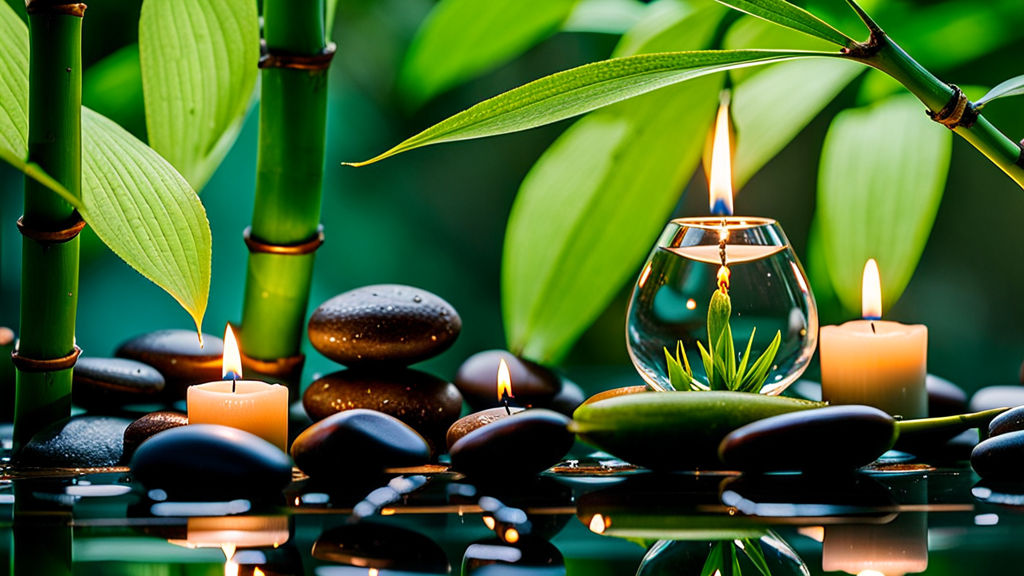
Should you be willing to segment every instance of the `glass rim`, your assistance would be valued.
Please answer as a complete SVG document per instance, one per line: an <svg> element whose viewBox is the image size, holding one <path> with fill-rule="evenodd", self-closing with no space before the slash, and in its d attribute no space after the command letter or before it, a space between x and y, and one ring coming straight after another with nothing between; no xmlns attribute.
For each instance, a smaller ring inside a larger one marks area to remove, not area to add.
<svg viewBox="0 0 1024 576"><path fill-rule="evenodd" d="M738 229L748 229L775 225L779 224L775 219L762 217L732 216L701 216L699 217L691 217L675 218L670 221L671 223L687 227L711 230L721 229L724 221L727 228L735 230Z"/></svg>

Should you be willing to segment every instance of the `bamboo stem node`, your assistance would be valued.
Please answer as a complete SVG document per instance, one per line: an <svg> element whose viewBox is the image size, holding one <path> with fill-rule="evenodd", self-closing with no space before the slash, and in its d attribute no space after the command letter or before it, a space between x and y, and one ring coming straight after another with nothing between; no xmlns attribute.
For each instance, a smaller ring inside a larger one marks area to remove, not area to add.
<svg viewBox="0 0 1024 576"><path fill-rule="evenodd" d="M40 0L26 0L26 10L28 14L41 14L45 13L66 15L83 18L87 5L83 3L69 3Z"/></svg>
<svg viewBox="0 0 1024 576"><path fill-rule="evenodd" d="M327 44L319 53L310 55L293 53L281 51L272 51L267 45L265 41L261 41L261 55L259 61L259 68L283 68L312 71L326 70L330 65L336 51L336 44L332 42Z"/></svg>
<svg viewBox="0 0 1024 576"><path fill-rule="evenodd" d="M251 254L252 253L262 253L282 255L303 255L315 252L323 243L325 238L323 225L319 225L317 231L310 240L297 244L281 245L277 245L264 242L253 237L251 233L251 226L246 228L243 233L243 238Z"/></svg>
<svg viewBox="0 0 1024 576"><path fill-rule="evenodd" d="M81 353L81 349L76 345L71 353L63 357L50 359L38 359L30 358L20 354L17 348L11 354L12 362L17 369L22 372L54 372L69 369L74 367Z"/></svg>
<svg viewBox="0 0 1024 576"><path fill-rule="evenodd" d="M23 236L31 239L41 244L58 244L68 242L77 236L84 228L86 224L77 211L72 214L73 220L71 224L61 229L54 230L35 228L29 225L24 222L24 215L17 220L17 226L19 231Z"/></svg>
<svg viewBox="0 0 1024 576"><path fill-rule="evenodd" d="M951 98L943 108L938 112L934 112L930 110L925 111L932 120L941 124L952 130L958 127L970 128L976 121L978 117L978 113L974 105L957 85L953 84L948 85L954 90Z"/></svg>

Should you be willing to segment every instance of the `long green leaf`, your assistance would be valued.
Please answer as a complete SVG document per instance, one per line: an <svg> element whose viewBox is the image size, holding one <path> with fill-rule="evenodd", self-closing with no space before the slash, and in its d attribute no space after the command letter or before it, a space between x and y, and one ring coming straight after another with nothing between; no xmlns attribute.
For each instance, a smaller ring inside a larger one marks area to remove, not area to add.
<svg viewBox="0 0 1024 576"><path fill-rule="evenodd" d="M139 28L139 44L149 144L172 163L196 190L202 189L236 138L255 87L259 54L258 17L255 0L146 0L143 4Z"/></svg>
<svg viewBox="0 0 1024 576"><path fill-rule="evenodd" d="M1024 94L1024 74L1002 82L993 88L975 103L978 108L988 103L996 99L1020 95Z"/></svg>
<svg viewBox="0 0 1024 576"><path fill-rule="evenodd" d="M735 51L703 51L645 54L596 62L547 76L484 101L437 124L402 142L391 149L367 161L347 164L354 166L363 166L406 151L428 145L515 132L552 123L674 84L719 71L808 57L838 57L842 55L823 52L763 50L739 50Z"/></svg>
<svg viewBox="0 0 1024 576"><path fill-rule="evenodd" d="M838 30L806 11L784 0L716 0L730 7L785 27L825 40L842 47L852 46L855 42Z"/></svg>
<svg viewBox="0 0 1024 576"><path fill-rule="evenodd" d="M869 108L846 110L836 117L825 139L819 174L818 213L829 275L840 301L849 310L859 310L862 269L867 258L876 258L880 267L884 302L890 304L898 298L910 279L926 243L941 199L950 159L951 132L921 116L919 101L901 94Z"/></svg>
<svg viewBox="0 0 1024 576"><path fill-rule="evenodd" d="M10 5L5 2L0 2L0 151L6 151L4 159L10 161L9 157L21 159L27 158L28 118L28 66L29 40L26 27Z"/></svg>
<svg viewBox="0 0 1024 576"><path fill-rule="evenodd" d="M417 106L449 88L509 61L542 40L557 32L574 8L577 0L441 0L435 6L414 37L399 76L399 86L412 105Z"/></svg>

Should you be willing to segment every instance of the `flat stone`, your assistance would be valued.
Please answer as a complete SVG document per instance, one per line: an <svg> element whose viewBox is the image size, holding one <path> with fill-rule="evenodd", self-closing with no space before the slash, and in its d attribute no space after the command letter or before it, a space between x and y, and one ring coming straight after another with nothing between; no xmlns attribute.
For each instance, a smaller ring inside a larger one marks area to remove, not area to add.
<svg viewBox="0 0 1024 576"><path fill-rule="evenodd" d="M996 385L982 388L976 391L969 402L969 411L974 412L1003 407L1014 407L1024 405L1024 386L1014 385Z"/></svg>
<svg viewBox="0 0 1024 576"><path fill-rule="evenodd" d="M449 574L451 569L444 551L437 543L421 533L395 526L371 522L361 522L328 529L317 539L312 548L312 557L322 561L358 567L364 574L368 569L423 574Z"/></svg>
<svg viewBox="0 0 1024 576"><path fill-rule="evenodd" d="M455 383L472 409L475 411L502 405L497 396L497 376L500 360L504 359L508 366L512 390L511 403L516 406L549 408L562 389L562 379L551 370L539 364L516 356L509 352L501 350L489 350L475 354L462 363L456 374Z"/></svg>
<svg viewBox="0 0 1024 576"><path fill-rule="evenodd" d="M447 429L459 418L462 407L462 396L454 385L440 378L424 372L408 369L381 369L362 368L337 371L318 379L309 386L303 396L303 406L311 419L320 420L337 412L358 408L374 410L393 416L406 423L422 435L437 453L443 451Z"/></svg>
<svg viewBox="0 0 1024 576"><path fill-rule="evenodd" d="M274 445L257 436L238 429L212 424L193 424L169 429L152 436L137 448L131 460L131 468L136 480L149 490L160 489L173 499L223 500L280 496L281 490L291 482L292 460Z"/></svg>
<svg viewBox="0 0 1024 576"><path fill-rule="evenodd" d="M450 451L452 468L469 476L500 478L527 476L541 472L560 461L572 446L576 436L568 430L570 420L562 414L550 410L534 408L498 420L474 430L455 442Z"/></svg>
<svg viewBox="0 0 1024 576"><path fill-rule="evenodd" d="M188 330L171 329L153 332L141 335L124 342L115 352L115 356L135 360L153 366L165 379L165 399L178 400L185 398L187 386L220 380L221 374L223 347L223 339L207 334L203 334L203 347L200 347L196 333Z"/></svg>
<svg viewBox="0 0 1024 576"><path fill-rule="evenodd" d="M981 476L986 479L1019 481L1024 479L1024 431L1019 430L1004 433L987 439L975 445L970 458L972 467Z"/></svg>
<svg viewBox="0 0 1024 576"><path fill-rule="evenodd" d="M131 423L124 431L123 440L124 447L122 461L128 462L140 444L152 436L162 431L189 424L187 414L175 411L159 411L147 414Z"/></svg>
<svg viewBox="0 0 1024 576"><path fill-rule="evenodd" d="M820 408L779 415L761 419L736 429L725 437L719 446L719 458L727 467L745 471L793 471L854 469L871 463L889 449L895 441L895 421L889 414L869 406L847 405Z"/></svg>
<svg viewBox="0 0 1024 576"><path fill-rule="evenodd" d="M122 457L124 432L132 420L117 417L84 415L74 417L51 426L35 434L16 456L17 463L21 466L35 467L88 468L116 466Z"/></svg>
<svg viewBox="0 0 1024 576"><path fill-rule="evenodd" d="M510 409L508 411L503 407L497 407L475 412L459 419L450 427L446 435L446 446L450 450L454 443L469 433L483 426L494 422L520 412L525 409L520 408Z"/></svg>
<svg viewBox="0 0 1024 576"><path fill-rule="evenodd" d="M929 373L926 377L926 387L928 398L928 417L938 417L962 414L968 411L968 401L966 392L952 382Z"/></svg>
<svg viewBox="0 0 1024 576"><path fill-rule="evenodd" d="M455 309L443 299L425 290L405 285L386 284L361 287L331 298L319 306L311 315L308 325L309 338L314 348L330 359L347 366L367 364L383 364L404 366L436 356L451 346L461 331L461 320Z"/></svg>
<svg viewBox="0 0 1024 576"><path fill-rule="evenodd" d="M991 420L988 429L988 436L992 437L1011 432L1020 430L1024 430L1024 406L1018 406L1000 414Z"/></svg>
<svg viewBox="0 0 1024 576"><path fill-rule="evenodd" d="M350 474L378 472L387 468L414 466L429 462L431 453L426 441L412 428L396 418L380 412L364 409L353 409L331 415L303 431L291 446L291 454L297 466L311 477L338 476Z"/></svg>
<svg viewBox="0 0 1024 576"><path fill-rule="evenodd" d="M138 361L121 358L99 358L82 356L78 359L73 372L73 403L94 412L111 411L128 404L142 404L158 401L165 386L164 377L153 367Z"/></svg>

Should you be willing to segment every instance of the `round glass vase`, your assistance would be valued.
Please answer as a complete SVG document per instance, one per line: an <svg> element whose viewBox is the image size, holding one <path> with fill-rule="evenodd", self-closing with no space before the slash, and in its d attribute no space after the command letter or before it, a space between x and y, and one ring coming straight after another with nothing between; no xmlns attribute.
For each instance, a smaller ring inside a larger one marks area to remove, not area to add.
<svg viewBox="0 0 1024 576"><path fill-rule="evenodd" d="M780 343L760 393L771 395L779 394L802 374L813 355L817 343L818 321L816 306L804 272L783 231L774 219L731 216L675 219L669 222L647 259L632 294L627 314L626 333L628 350L633 364L647 383L656 390L672 390L665 350L674 356L680 341L696 381L709 385L698 343L709 350L707 323L711 296L719 287L719 273L724 258L729 271L728 288L732 311L729 321L738 366L749 344L748 368L768 349L776 334L780 334Z"/></svg>

